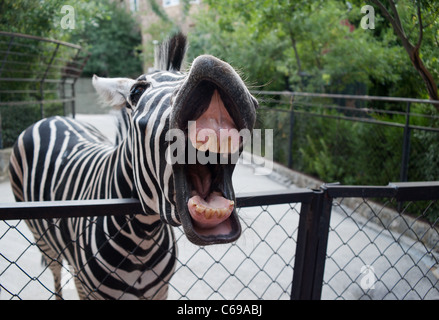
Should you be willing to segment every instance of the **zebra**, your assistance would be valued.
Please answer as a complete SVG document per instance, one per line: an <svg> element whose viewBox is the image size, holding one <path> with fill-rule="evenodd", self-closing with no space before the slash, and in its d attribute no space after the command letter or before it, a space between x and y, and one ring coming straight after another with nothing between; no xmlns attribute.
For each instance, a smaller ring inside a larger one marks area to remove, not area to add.
<svg viewBox="0 0 439 320"><path fill-rule="evenodd" d="M186 238L199 246L233 242L240 236L241 228L234 202L235 196L231 178L236 163L169 162L166 157L175 141L165 135L171 130L179 130L184 133L185 145L183 159L187 159L190 150L202 155L230 156L243 150L243 138L239 139L239 149L223 153L210 147L210 139L193 140L188 134L191 122L203 129L210 129L217 133L222 128L251 131L255 125L257 102L237 72L227 63L208 54L196 57L186 72L181 69L186 50L186 37L180 33L161 44L156 62L157 69L134 79L93 77L93 84L103 102L126 112L128 129L122 129L115 145L91 126L71 118L58 116L40 120L21 133L14 146L10 160L10 182L16 201L40 201L130 198L139 199L143 212L133 212L118 216L72 217L57 219L35 219L26 221L45 260L54 275L56 298L62 299L61 276L62 260L72 267L76 286L80 299L166 299L169 281L175 270L177 247L172 227L182 225Z"/></svg>

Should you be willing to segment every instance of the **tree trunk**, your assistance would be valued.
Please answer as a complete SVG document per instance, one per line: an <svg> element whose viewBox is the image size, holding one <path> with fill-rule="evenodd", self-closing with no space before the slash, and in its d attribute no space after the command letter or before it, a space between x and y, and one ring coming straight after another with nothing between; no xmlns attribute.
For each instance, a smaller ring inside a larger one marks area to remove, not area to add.
<svg viewBox="0 0 439 320"><path fill-rule="evenodd" d="M304 86L303 80L302 76L303 76L302 72L302 68L300 59L298 51L296 45L296 41L291 31L290 32L290 38L295 55L296 59L297 67L298 69L297 74L299 75L300 79L300 88L303 92Z"/></svg>
<svg viewBox="0 0 439 320"><path fill-rule="evenodd" d="M404 48L408 54L413 65L420 75L426 86L427 91L431 100L439 100L437 84L429 71L425 66L419 54L419 50L423 39L423 28L421 10L419 3L417 5L417 15L419 22L419 37L416 46L412 45L404 31L394 0L389 0L389 5L394 16L393 17L380 0L370 0L379 7L383 15L391 24L396 34L401 41ZM439 105L435 105L437 110L439 110Z"/></svg>
<svg viewBox="0 0 439 320"><path fill-rule="evenodd" d="M425 66L422 60L419 55L419 51L415 48L413 48L414 50L408 52L411 62L422 78L426 86L429 96L431 100L439 100L438 91L438 90L437 86L433 77L429 71ZM436 107L438 108L437 104Z"/></svg>

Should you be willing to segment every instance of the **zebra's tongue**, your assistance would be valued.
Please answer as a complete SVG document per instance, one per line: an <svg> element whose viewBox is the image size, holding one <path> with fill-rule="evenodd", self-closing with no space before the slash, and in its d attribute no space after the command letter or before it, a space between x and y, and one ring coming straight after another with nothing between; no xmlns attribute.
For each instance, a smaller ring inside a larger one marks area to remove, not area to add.
<svg viewBox="0 0 439 320"><path fill-rule="evenodd" d="M193 187L197 194L203 198L206 198L209 194L211 186L212 175L210 171L206 166L200 165L190 165L189 167L188 174L190 178Z"/></svg>
<svg viewBox="0 0 439 320"><path fill-rule="evenodd" d="M221 225L221 223L228 219L233 210L234 206L234 202L225 198L218 192L214 192L204 199L198 195L195 195L190 198L188 202L188 206L189 212L194 222L196 227L203 229L210 229L215 228ZM216 230L221 233L223 231Z"/></svg>

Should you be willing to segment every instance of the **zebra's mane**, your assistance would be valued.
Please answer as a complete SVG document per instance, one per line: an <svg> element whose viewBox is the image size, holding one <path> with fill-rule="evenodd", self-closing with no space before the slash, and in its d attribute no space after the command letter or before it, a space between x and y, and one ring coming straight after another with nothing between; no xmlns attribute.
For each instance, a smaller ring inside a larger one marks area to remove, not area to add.
<svg viewBox="0 0 439 320"><path fill-rule="evenodd" d="M155 53L155 58L154 67L156 70L171 71L180 71L186 51L187 47L187 38L183 33L179 32L173 36L169 39L160 44Z"/></svg>

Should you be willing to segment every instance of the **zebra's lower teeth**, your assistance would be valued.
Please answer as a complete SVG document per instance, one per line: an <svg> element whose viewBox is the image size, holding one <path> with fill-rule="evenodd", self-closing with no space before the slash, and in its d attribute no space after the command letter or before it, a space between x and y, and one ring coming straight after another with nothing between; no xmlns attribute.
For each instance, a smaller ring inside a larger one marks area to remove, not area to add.
<svg viewBox="0 0 439 320"><path fill-rule="evenodd" d="M187 202L187 206L190 214L197 227L205 229L213 228L217 226L227 219L228 219L234 208L234 202L225 198L221 192L217 191L211 191L214 184L213 179L216 177L215 168L205 165L198 164L189 166L187 174L192 188L191 197Z"/></svg>
<svg viewBox="0 0 439 320"><path fill-rule="evenodd" d="M206 200L202 199L200 196L196 195L190 198L188 202L188 209L191 216L197 227L204 229L210 229L218 226L226 220L228 219L232 212L234 207L234 201L229 200L225 198L218 192L214 192L208 196Z"/></svg>

